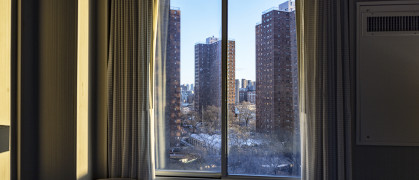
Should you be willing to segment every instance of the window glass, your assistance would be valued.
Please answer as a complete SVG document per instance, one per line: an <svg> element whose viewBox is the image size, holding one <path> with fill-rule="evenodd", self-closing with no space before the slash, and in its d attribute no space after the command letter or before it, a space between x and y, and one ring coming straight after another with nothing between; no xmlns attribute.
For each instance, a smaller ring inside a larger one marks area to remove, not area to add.
<svg viewBox="0 0 419 180"><path fill-rule="evenodd" d="M235 175L291 176L300 176L301 165L298 102L298 71L294 1L274 0L229 0L227 62L227 90L226 94L228 131L227 146L228 150L227 173ZM162 3L158 32L155 69L155 113L157 132L156 166L157 170L169 170L221 172L221 164L221 86L221 0L170 0Z"/></svg>
<svg viewBox="0 0 419 180"><path fill-rule="evenodd" d="M162 0L158 32L155 73L155 117L157 121L157 140L156 166L158 170L175 170L220 172L221 168L221 38L221 0Z"/></svg>
<svg viewBox="0 0 419 180"><path fill-rule="evenodd" d="M228 101L230 107L228 113L228 174L233 174L273 176L300 176L301 165L298 102L298 70L296 36L295 8L294 1L274 0L229 0L228 15L228 37L235 40L235 51L231 52L236 65L228 68L235 69L235 82L234 87L229 86L229 91L235 92L235 101Z"/></svg>

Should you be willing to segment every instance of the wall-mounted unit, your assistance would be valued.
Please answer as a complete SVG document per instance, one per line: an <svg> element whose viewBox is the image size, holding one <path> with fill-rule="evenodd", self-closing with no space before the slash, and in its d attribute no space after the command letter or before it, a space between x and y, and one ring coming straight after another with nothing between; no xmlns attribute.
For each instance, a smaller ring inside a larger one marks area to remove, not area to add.
<svg viewBox="0 0 419 180"><path fill-rule="evenodd" d="M7 126L0 125L0 153L4 152L9 151L10 148L9 147L10 142L9 141L9 128L11 127Z"/></svg>
<svg viewBox="0 0 419 180"><path fill-rule="evenodd" d="M357 3L357 28L356 89L357 105L356 112L357 144L362 145L419 146L419 1L393 2L385 1L387 2L379 2Z"/></svg>

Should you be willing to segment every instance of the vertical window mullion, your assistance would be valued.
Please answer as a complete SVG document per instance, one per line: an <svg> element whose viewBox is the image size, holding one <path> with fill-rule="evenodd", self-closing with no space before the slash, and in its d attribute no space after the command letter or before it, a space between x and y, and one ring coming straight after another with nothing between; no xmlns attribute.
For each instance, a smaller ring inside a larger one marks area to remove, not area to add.
<svg viewBox="0 0 419 180"><path fill-rule="evenodd" d="M228 16L227 18L228 12L228 0L222 0L222 38L221 62L222 66L221 64L222 71L221 69L222 88L221 92L222 96L221 109L221 132L222 134L221 139L222 143L221 150L221 173L222 177L226 177L228 175L227 170L228 158L227 160L228 155L227 148L228 143L227 142L227 132L228 128L227 123L227 108L228 110L227 103L227 59L228 37Z"/></svg>

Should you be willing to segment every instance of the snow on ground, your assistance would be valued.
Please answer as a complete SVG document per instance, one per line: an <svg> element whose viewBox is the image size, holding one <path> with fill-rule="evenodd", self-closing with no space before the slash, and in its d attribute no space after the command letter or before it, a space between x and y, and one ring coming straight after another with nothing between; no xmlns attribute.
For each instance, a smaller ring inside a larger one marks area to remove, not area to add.
<svg viewBox="0 0 419 180"><path fill-rule="evenodd" d="M212 147L210 148L220 149L221 147L221 135L216 135L218 134L212 135L211 135L203 133L201 134L191 134L190 137L203 143L207 146ZM245 139L238 139L240 140L232 141L228 141L230 146L234 146L235 145L240 146L240 147L245 145L248 146L253 146L262 144L262 143L260 140L250 139L243 140Z"/></svg>

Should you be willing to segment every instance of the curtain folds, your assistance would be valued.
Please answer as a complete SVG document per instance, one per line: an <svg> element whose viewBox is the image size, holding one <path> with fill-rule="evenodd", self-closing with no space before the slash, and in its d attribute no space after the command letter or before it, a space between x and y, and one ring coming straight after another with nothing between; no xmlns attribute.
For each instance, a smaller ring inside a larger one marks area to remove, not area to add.
<svg viewBox="0 0 419 180"><path fill-rule="evenodd" d="M154 178L154 133L153 110L153 89L154 49L156 38L157 12L159 0L110 0L109 48L108 61L107 67L108 71L108 163L108 178L128 178L150 180Z"/></svg>
<svg viewBox="0 0 419 180"><path fill-rule="evenodd" d="M353 112L353 104L352 99L353 95L351 89L353 85L352 73L353 65L349 58L348 7L348 0L299 0L296 2L297 14L297 33L299 54L300 82L300 109L302 156L302 179L307 180L348 180L352 179L351 172L351 123Z"/></svg>
<svg viewBox="0 0 419 180"><path fill-rule="evenodd" d="M166 88L166 74L167 74L165 70L167 57L166 56L168 40L168 22L170 7L170 0L159 0L158 21L157 27L156 48L155 52L154 85L155 89L154 90L155 95L154 98L154 106L155 114L154 112L155 128L155 137L161 137L156 139L156 169L163 169L167 168L167 162L169 158L169 154L167 153L169 149L170 137L168 136L170 131L167 120L165 116L166 112L166 106L165 102L167 89Z"/></svg>

